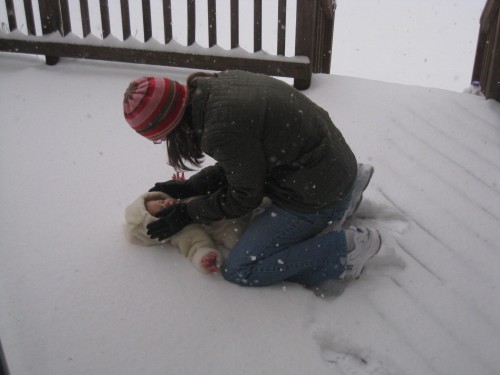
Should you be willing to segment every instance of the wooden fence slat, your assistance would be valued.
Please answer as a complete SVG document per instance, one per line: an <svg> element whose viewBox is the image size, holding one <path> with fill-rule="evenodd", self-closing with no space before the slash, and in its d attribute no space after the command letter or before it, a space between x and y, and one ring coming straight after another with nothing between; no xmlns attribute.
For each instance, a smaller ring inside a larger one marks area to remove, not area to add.
<svg viewBox="0 0 500 375"><path fill-rule="evenodd" d="M144 31L144 40L145 42L149 41L152 37L152 26L151 13L151 9L150 0L142 0L143 23Z"/></svg>
<svg viewBox="0 0 500 375"><path fill-rule="evenodd" d="M169 0L163 0L163 9L164 29L164 33L165 43L168 44L172 39L172 24L171 5L171 1Z"/></svg>
<svg viewBox="0 0 500 375"><path fill-rule="evenodd" d="M320 5L316 9L316 17L315 15L316 22L316 26L314 32L314 41L313 52L314 56L313 61L313 70L317 72L321 71L322 54L321 45L322 47L323 32L322 34L324 24L323 23L323 13Z"/></svg>
<svg viewBox="0 0 500 375"><path fill-rule="evenodd" d="M61 34L64 36L70 33L71 31L70 10L69 12L68 0L59 0L60 9L61 13Z"/></svg>
<svg viewBox="0 0 500 375"><path fill-rule="evenodd" d="M43 35L51 34L59 29L60 23L60 19L59 15L60 13L59 4L58 0L39 0L40 19L42 28Z"/></svg>
<svg viewBox="0 0 500 375"><path fill-rule="evenodd" d="M129 4L128 0L120 0L121 8L122 27L123 39L124 41L128 39L131 35L130 15Z"/></svg>
<svg viewBox="0 0 500 375"><path fill-rule="evenodd" d="M194 44L195 42L196 28L196 17L195 0L187 0L187 25L188 29L187 36L187 45L189 46Z"/></svg>
<svg viewBox="0 0 500 375"><path fill-rule="evenodd" d="M106 0L100 0L101 23L102 29L102 35L103 39L107 38L111 33L110 23L109 10L108 1Z"/></svg>
<svg viewBox="0 0 500 375"><path fill-rule="evenodd" d="M231 0L230 6L231 24L231 49L237 48L239 45L239 0Z"/></svg>
<svg viewBox="0 0 500 375"><path fill-rule="evenodd" d="M217 44L217 33L216 12L216 0L208 0L208 29L209 43L209 47L211 47Z"/></svg>
<svg viewBox="0 0 500 375"><path fill-rule="evenodd" d="M11 32L15 30L17 30L17 24L13 0L7 0L5 1L8 18L9 29Z"/></svg>
<svg viewBox="0 0 500 375"><path fill-rule="evenodd" d="M80 8L82 23L82 27L83 37L87 37L91 32L90 17L89 11L88 0L80 0Z"/></svg>
<svg viewBox="0 0 500 375"><path fill-rule="evenodd" d="M254 52L261 51L262 49L262 0L254 0Z"/></svg>
<svg viewBox="0 0 500 375"><path fill-rule="evenodd" d="M286 14L287 0L279 0L278 9L278 30L277 34L278 38L277 45L277 54L284 56L285 54L286 32Z"/></svg>
<svg viewBox="0 0 500 375"><path fill-rule="evenodd" d="M328 7L325 11L324 7L324 14L327 16L323 18L323 32L322 45L318 47L322 50L321 62L321 73L330 73L331 68L331 64L333 44L334 21L335 19L335 9L330 1L329 9Z"/></svg>
<svg viewBox="0 0 500 375"><path fill-rule="evenodd" d="M28 35L36 35L36 32L34 18L33 9L32 5L31 0L24 0L24 5L26 20L27 25Z"/></svg>

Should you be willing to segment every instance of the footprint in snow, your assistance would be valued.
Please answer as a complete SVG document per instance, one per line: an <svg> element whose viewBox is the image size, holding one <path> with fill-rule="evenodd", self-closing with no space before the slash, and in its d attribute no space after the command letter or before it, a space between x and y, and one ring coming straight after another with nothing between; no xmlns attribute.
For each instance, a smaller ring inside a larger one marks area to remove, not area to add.
<svg viewBox="0 0 500 375"><path fill-rule="evenodd" d="M391 206L389 203L385 204L375 202L368 199L364 199L358 211L353 218L350 225L363 225L372 226L375 224L381 229L391 232L398 235L404 234L407 230L410 223L408 218L399 210L395 207Z"/></svg>
<svg viewBox="0 0 500 375"><path fill-rule="evenodd" d="M362 351L335 343L329 340L319 340L321 351L321 355L324 361L337 370L338 373L342 375L393 375L389 372L380 363L371 358L367 355L362 353Z"/></svg>

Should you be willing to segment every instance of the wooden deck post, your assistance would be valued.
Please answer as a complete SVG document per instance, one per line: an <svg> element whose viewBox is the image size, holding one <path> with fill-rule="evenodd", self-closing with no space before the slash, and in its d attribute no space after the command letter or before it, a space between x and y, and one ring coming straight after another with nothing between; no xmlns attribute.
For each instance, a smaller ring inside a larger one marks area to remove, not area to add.
<svg viewBox="0 0 500 375"><path fill-rule="evenodd" d="M316 17L318 4L318 1L302 0L297 0L296 32L295 49L295 56L306 56L310 59L313 73L314 71L314 57L315 35L316 25L317 21ZM295 79L294 86L299 90L304 89L310 86L310 79Z"/></svg>
<svg viewBox="0 0 500 375"><path fill-rule="evenodd" d="M491 98L500 101L500 0L487 0L480 19L480 30L479 32L472 78L473 81L479 81L486 98Z"/></svg>
<svg viewBox="0 0 500 375"><path fill-rule="evenodd" d="M39 0L39 6L40 14L42 30L43 35L47 35L60 30L61 24L60 25L61 19L61 11L60 6L58 0ZM52 66L57 64L59 60L59 56L46 56L46 64Z"/></svg>

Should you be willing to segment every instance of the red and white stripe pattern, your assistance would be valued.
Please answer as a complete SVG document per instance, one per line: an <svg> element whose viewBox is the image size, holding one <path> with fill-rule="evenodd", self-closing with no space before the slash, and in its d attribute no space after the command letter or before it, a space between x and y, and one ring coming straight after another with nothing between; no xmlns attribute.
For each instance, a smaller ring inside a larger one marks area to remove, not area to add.
<svg viewBox="0 0 500 375"><path fill-rule="evenodd" d="M187 104L188 96L188 91L185 86L175 81L162 77L142 77L130 83L130 84L124 95L124 115L126 120L133 129L141 135L152 141L163 140L180 122Z"/></svg>

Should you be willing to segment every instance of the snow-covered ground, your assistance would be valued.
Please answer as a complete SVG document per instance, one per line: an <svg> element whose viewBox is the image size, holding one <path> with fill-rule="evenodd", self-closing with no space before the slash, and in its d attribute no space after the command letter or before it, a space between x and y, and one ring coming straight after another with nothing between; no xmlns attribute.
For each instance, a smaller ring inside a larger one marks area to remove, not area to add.
<svg viewBox="0 0 500 375"><path fill-rule="evenodd" d="M172 248L145 248L128 243L121 230L124 207L156 181L168 179L173 171L166 166L164 146L155 146L133 133L122 119L121 103L123 88L138 74L166 74L183 81L188 71L95 62L63 61L56 67L46 67L33 58L3 54L0 58L2 131L0 147L0 218L0 331L12 374L237 374L250 373L273 374L497 374L500 367L500 303L498 297L500 254L498 250L500 211L500 103L465 94L328 75L315 76L306 94L328 110L360 159L375 164L376 172L361 207L358 223L379 227L384 232L384 247L362 276L337 299L325 302L301 287L286 283L263 289L245 289L199 273Z"/></svg>
<svg viewBox="0 0 500 375"><path fill-rule="evenodd" d="M171 178L164 146L155 146L133 133L122 118L121 99L128 82L140 75L168 75L183 82L188 70L69 60L50 68L31 56L0 54L2 133L0 147L0 335L12 374L298 374L399 375L498 374L500 370L500 301L498 297L500 258L500 103L467 94L332 75L316 75L306 94L327 109L360 160L374 164L376 171L355 223L378 227L385 237L381 253L371 261L361 278L349 285L344 294L334 300L321 300L300 286L287 283L259 289L243 288L225 282L219 275L207 276L200 274L172 248L146 248L128 243L122 231L124 207L155 182ZM372 77L389 81L394 68L387 69L385 77ZM335 33L342 32L338 21Z"/></svg>

